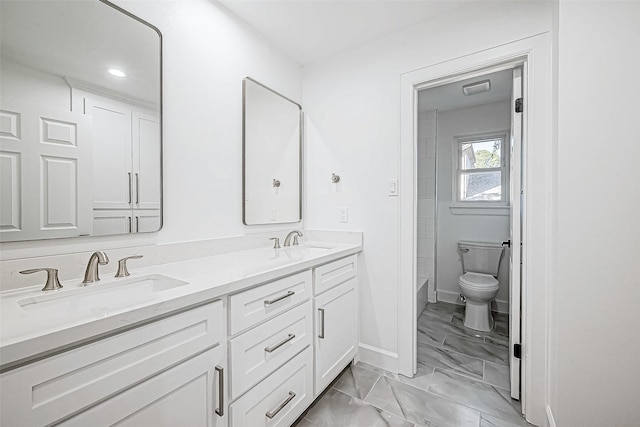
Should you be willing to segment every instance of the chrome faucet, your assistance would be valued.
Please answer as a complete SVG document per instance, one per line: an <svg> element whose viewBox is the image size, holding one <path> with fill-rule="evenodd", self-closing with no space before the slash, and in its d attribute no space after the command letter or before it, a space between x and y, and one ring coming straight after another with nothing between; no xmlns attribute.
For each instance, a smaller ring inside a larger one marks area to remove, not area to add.
<svg viewBox="0 0 640 427"><path fill-rule="evenodd" d="M85 273L83 284L88 284L96 282L100 280L98 272L98 265L106 265L109 261L109 259L105 252L101 251L95 251L91 256L88 263Z"/></svg>
<svg viewBox="0 0 640 427"><path fill-rule="evenodd" d="M302 237L304 235L300 231L296 230L289 232L285 239L284 244L285 247L294 245L299 245L298 237Z"/></svg>

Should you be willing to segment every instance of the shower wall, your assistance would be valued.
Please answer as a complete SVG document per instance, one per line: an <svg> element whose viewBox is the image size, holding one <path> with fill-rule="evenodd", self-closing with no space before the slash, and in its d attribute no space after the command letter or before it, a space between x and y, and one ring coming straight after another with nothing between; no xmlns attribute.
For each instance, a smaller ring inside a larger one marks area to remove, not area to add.
<svg viewBox="0 0 640 427"><path fill-rule="evenodd" d="M417 303L417 313L419 316L427 301L435 302L435 221L436 175L437 110L430 110L418 113L417 162L417 283L418 294Z"/></svg>

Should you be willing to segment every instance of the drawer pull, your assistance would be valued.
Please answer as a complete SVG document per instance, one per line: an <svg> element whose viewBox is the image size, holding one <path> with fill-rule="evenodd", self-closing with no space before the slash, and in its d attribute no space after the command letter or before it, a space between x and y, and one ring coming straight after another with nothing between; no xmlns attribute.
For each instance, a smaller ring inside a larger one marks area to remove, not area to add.
<svg viewBox="0 0 640 427"><path fill-rule="evenodd" d="M271 300L265 300L264 303L266 305L271 305L275 303L291 296L295 294L295 292L293 291L288 291L287 294L281 296Z"/></svg>
<svg viewBox="0 0 640 427"><path fill-rule="evenodd" d="M218 380L219 380L218 389L218 402L219 408L215 409L215 413L220 417L224 416L224 369L220 366L215 366L215 370L219 373Z"/></svg>
<svg viewBox="0 0 640 427"><path fill-rule="evenodd" d="M265 414L267 418L272 419L294 398L295 398L296 394L294 392L290 391L289 392L289 396L279 405L274 410L270 412L266 412Z"/></svg>
<svg viewBox="0 0 640 427"><path fill-rule="evenodd" d="M325 311L322 307L318 309L320 316L320 331L318 337L322 339L326 338L325 337Z"/></svg>
<svg viewBox="0 0 640 427"><path fill-rule="evenodd" d="M295 338L295 334L288 334L288 337L271 347L265 347L265 351L270 353L276 350L288 342Z"/></svg>

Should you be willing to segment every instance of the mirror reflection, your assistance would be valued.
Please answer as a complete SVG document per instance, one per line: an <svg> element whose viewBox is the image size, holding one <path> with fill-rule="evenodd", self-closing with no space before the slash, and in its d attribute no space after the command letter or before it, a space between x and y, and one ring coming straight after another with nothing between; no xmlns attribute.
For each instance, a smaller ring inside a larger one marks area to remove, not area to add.
<svg viewBox="0 0 640 427"><path fill-rule="evenodd" d="M12 241L159 231L161 225L161 37L155 28L105 1L22 1L2 0L0 7L0 241Z"/></svg>
<svg viewBox="0 0 640 427"><path fill-rule="evenodd" d="M301 106L280 94L248 77L243 80L243 220L245 225L273 224L299 222L301 218Z"/></svg>

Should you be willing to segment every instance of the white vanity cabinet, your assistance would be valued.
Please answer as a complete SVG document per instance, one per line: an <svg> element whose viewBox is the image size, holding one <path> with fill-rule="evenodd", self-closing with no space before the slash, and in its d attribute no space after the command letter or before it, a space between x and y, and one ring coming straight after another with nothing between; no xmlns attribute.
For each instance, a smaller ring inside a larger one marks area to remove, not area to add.
<svg viewBox="0 0 640 427"><path fill-rule="evenodd" d="M355 356L357 351L358 335L357 282L357 256L354 255L314 268L314 313L316 317L316 324L314 338L315 362L315 394L319 395L337 376Z"/></svg>
<svg viewBox="0 0 640 427"><path fill-rule="evenodd" d="M358 343L357 258L356 254L307 264L302 271L291 269L283 276L269 275L266 283L241 286L227 295L213 294L207 300L149 320L139 313L117 318L124 328L115 330L96 323L96 336L77 337L80 341L61 349L55 349L54 343L45 350L24 357L38 358L0 374L0 426L90 425L221 427L290 426L355 357ZM53 339L44 334L42 340Z"/></svg>
<svg viewBox="0 0 640 427"><path fill-rule="evenodd" d="M310 269L233 295L229 296L229 324L230 338L229 343L230 369L229 392L232 402L229 409L231 425L238 427L264 425L285 427L291 425L297 418L313 401L313 352L311 348L313 329L312 304L312 273Z"/></svg>
<svg viewBox="0 0 640 427"><path fill-rule="evenodd" d="M78 347L4 373L0 376L0 425L5 426L39 426L56 424L72 426L103 425L129 425L226 427L227 423L225 402L226 378L225 308L222 299Z"/></svg>

